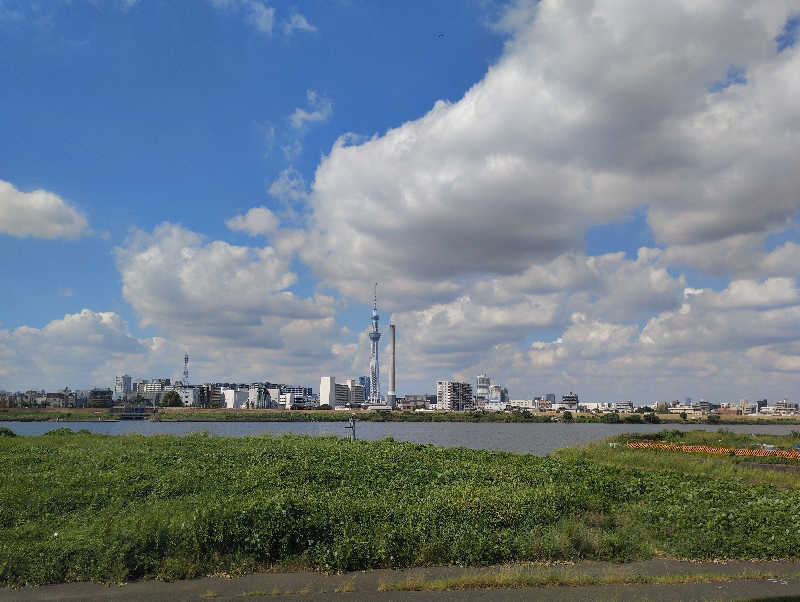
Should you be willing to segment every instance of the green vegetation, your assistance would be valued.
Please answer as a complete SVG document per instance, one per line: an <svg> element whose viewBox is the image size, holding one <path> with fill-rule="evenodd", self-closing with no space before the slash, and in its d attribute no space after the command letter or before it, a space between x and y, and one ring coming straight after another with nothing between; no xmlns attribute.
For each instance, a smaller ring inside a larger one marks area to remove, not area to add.
<svg viewBox="0 0 800 602"><path fill-rule="evenodd" d="M564 460L621 468L632 467L649 471L668 471L683 475L689 475L711 479L729 479L744 483L800 488L800 461L771 457L722 456L715 454L692 454L676 451L628 448L625 444L629 441L660 441L685 445L703 445L728 448L749 448L763 443L775 445L779 449L790 449L793 443L800 443L800 431L794 431L789 435L755 435L744 433L735 433L721 429L717 431L703 431L699 430L683 432L674 429L653 433L629 433L611 437L602 442L588 444L584 446L557 450L554 455ZM798 468L784 472L770 470L776 463Z"/></svg>
<svg viewBox="0 0 800 602"><path fill-rule="evenodd" d="M473 565L528 560L627 560L663 554L687 558L795 558L800 550L800 489L751 484L733 474L720 478L663 468L643 470L594 462L571 456L551 458L388 441L352 442L339 438L166 436L106 436L60 429L39 437L0 437L0 581L13 584L91 580L120 582L145 577L175 579L225 571L235 573L278 565L338 570L456 563Z"/></svg>
<svg viewBox="0 0 800 602"><path fill-rule="evenodd" d="M164 407L183 407L183 403L179 394L176 391L172 390L166 392L161 400L161 405Z"/></svg>
<svg viewBox="0 0 800 602"><path fill-rule="evenodd" d="M45 409L33 408L2 408L0 411L0 421L44 422L49 421L87 421L108 420L117 419L110 409L99 409L49 408Z"/></svg>

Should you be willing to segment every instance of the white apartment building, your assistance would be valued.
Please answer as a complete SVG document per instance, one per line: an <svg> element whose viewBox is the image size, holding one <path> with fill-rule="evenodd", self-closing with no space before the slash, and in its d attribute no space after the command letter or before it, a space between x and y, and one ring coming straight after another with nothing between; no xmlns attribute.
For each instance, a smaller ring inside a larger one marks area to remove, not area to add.
<svg viewBox="0 0 800 602"><path fill-rule="evenodd" d="M436 386L437 401L436 405L436 409L440 411L471 411L473 407L472 385L468 383L453 381L437 381Z"/></svg>
<svg viewBox="0 0 800 602"><path fill-rule="evenodd" d="M525 410L533 412L539 411L539 400L533 399L528 400L509 400L508 405L513 408L521 410Z"/></svg>
<svg viewBox="0 0 800 602"><path fill-rule="evenodd" d="M247 407L249 400L249 389L237 389L227 388L222 390L226 408L231 409L241 409Z"/></svg>
<svg viewBox="0 0 800 602"><path fill-rule="evenodd" d="M332 376L323 376L320 381L319 405L327 404L332 409L364 404L366 393L364 386L358 383L357 379L345 379L344 384L336 382L336 378Z"/></svg>
<svg viewBox="0 0 800 602"><path fill-rule="evenodd" d="M580 404L580 408L590 412L594 412L611 413L615 412L620 413L633 413L635 410L632 400L627 401L607 402L586 402Z"/></svg>

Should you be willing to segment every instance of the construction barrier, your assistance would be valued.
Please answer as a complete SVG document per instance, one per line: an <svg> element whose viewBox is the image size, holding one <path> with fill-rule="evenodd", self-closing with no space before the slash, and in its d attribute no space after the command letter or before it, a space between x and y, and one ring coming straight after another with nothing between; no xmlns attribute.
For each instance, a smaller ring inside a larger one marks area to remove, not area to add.
<svg viewBox="0 0 800 602"><path fill-rule="evenodd" d="M790 450L772 450L758 449L714 447L702 445L680 445L672 443L636 441L638 442L628 442L627 447L637 449L656 449L668 451L675 451L693 453L700 453L743 456L762 457L772 456L777 457L800 460L800 451Z"/></svg>

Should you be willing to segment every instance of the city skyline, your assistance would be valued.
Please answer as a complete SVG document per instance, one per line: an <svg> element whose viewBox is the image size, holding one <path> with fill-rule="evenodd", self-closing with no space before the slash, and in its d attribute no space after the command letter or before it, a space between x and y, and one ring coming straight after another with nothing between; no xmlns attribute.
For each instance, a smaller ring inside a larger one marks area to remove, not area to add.
<svg viewBox="0 0 800 602"><path fill-rule="evenodd" d="M795 100L800 69L800 1L748 5L664 4L642 16L630 2L468 2L451 5L356 6L207 0L194 6L111 0L97 3L2 3L0 25L10 59L0 64L0 125L10 143L0 147L0 253L7 299L0 324L0 390L87 388L125 374L179 377L188 351L193 382L254 382L263 377L315 387L320 374L369 375L369 316L376 279L381 286L381 332L397 325L397 393L426 393L438 379L470 382L484 371L512 391L576 391L588 399L800 398L799 177L800 111ZM389 375L389 354L382 353L376 371Z"/></svg>

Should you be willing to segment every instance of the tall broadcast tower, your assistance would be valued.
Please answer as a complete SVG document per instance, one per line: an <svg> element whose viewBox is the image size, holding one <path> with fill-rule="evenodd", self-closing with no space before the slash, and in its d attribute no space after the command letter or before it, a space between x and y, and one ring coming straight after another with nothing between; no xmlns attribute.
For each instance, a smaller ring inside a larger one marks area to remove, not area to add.
<svg viewBox="0 0 800 602"><path fill-rule="evenodd" d="M368 403L375 405L380 404L379 370L378 353L378 344L381 334L378 328L379 317L377 309L377 283L375 283L374 301L371 322L372 320L372 324L369 336L371 343L370 366L370 387Z"/></svg>

